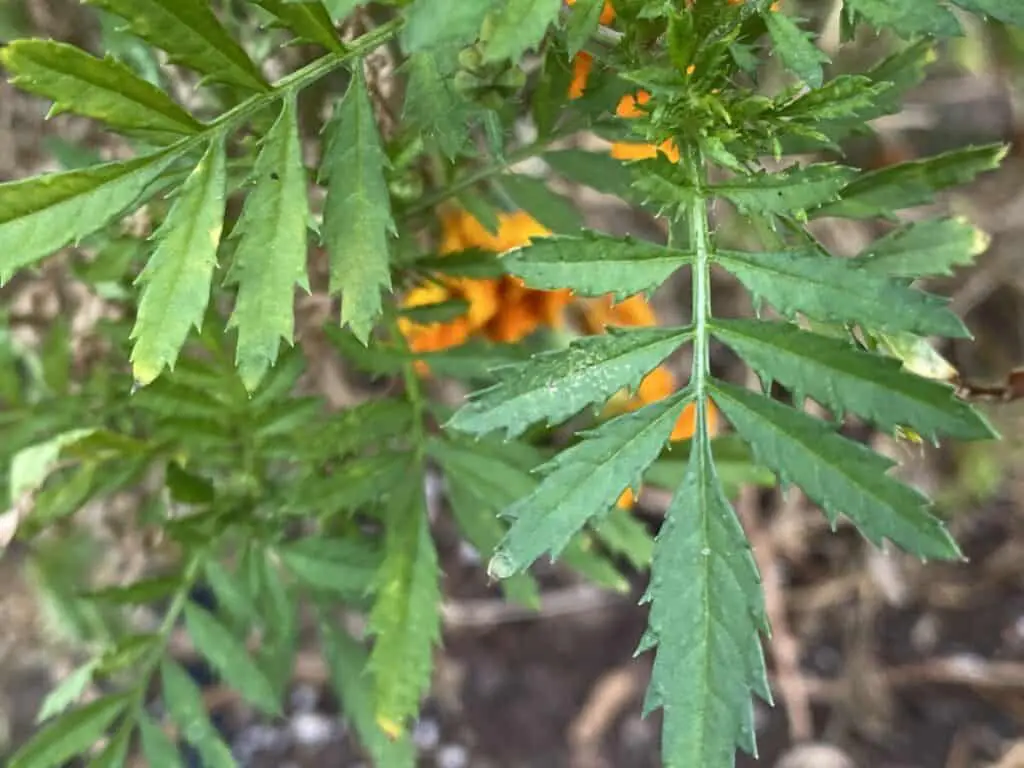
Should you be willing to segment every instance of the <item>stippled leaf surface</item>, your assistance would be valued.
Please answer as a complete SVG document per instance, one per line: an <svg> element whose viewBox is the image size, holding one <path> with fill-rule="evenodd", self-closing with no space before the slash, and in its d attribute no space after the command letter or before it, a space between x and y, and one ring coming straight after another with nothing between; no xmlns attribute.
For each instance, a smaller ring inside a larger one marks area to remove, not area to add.
<svg viewBox="0 0 1024 768"><path fill-rule="evenodd" d="M69 112L99 120L116 129L179 136L194 134L202 127L193 117L160 89L135 75L131 69L110 57L99 59L72 45L52 41L34 40L16 40L0 51L0 61L12 76L10 82L23 90L53 100L49 116Z"/></svg>
<svg viewBox="0 0 1024 768"><path fill-rule="evenodd" d="M29 265L62 247L97 231L140 199L154 181L179 156L175 150L168 150L122 162L115 162L67 172L49 174L0 184L0 285L9 280L16 270Z"/></svg>
<svg viewBox="0 0 1024 768"><path fill-rule="evenodd" d="M502 578L526 569L546 551L556 558L569 541L592 517L606 513L626 489L638 487L643 472L661 453L683 409L690 400L689 393L680 393L608 421L591 432L583 433L581 442L561 453L539 469L547 475L534 492L516 502L503 513L513 521L492 561L489 571Z"/></svg>
<svg viewBox="0 0 1024 768"><path fill-rule="evenodd" d="M776 472L782 481L798 485L824 512L834 526L840 514L849 518L867 539L878 545L886 538L905 550L923 557L949 559L959 557L957 545L941 522L929 513L929 502L923 495L886 474L894 462L836 433L834 426L759 394L716 380L713 384L712 396L728 420L751 447L757 461Z"/></svg>
<svg viewBox="0 0 1024 768"><path fill-rule="evenodd" d="M816 208L824 203L837 199L839 192L857 175L853 169L833 164L818 164L774 173L763 172L750 176L742 176L708 187L711 193L725 198L736 205L740 210L760 214L782 214Z"/></svg>
<svg viewBox="0 0 1024 768"><path fill-rule="evenodd" d="M498 5L497 0L480 0L476 3L463 0L416 0L404 10L406 20L401 36L402 46L407 53L439 48L445 45L457 46L467 44L476 38L488 13Z"/></svg>
<svg viewBox="0 0 1024 768"><path fill-rule="evenodd" d="M831 80L823 86L812 90L807 90L784 104L776 113L782 117L817 123L824 120L837 120L852 117L873 106L881 95L892 88L891 84L873 82L869 77L858 75L842 75Z"/></svg>
<svg viewBox="0 0 1024 768"><path fill-rule="evenodd" d="M928 34L945 37L961 35L960 25L953 13L940 0L845 0L847 10L854 10L878 29L891 29L901 35L907 37Z"/></svg>
<svg viewBox="0 0 1024 768"><path fill-rule="evenodd" d="M955 150L928 158L897 164L861 175L841 190L836 201L825 204L813 211L813 217L829 216L860 219L878 216L893 218L895 211L932 202L937 191L972 181L978 174L997 168L1007 151L1006 145L990 145Z"/></svg>
<svg viewBox="0 0 1024 768"><path fill-rule="evenodd" d="M562 0L507 0L499 5L491 16L491 27L483 48L484 62L494 62L506 60L518 61L525 52L535 48L543 38L549 26L557 20L562 4Z"/></svg>
<svg viewBox="0 0 1024 768"><path fill-rule="evenodd" d="M134 378L142 385L152 382L166 366L173 367L192 327L200 328L209 299L211 282L223 225L225 198L225 149L221 139L214 139L181 188L166 218L154 235L158 244L136 281L143 289L131 338L135 342L131 356Z"/></svg>
<svg viewBox="0 0 1024 768"><path fill-rule="evenodd" d="M433 649L440 636L440 606L439 569L436 549L430 531L422 486L423 478L418 468L411 466L403 482L393 491L385 513L386 530L383 561L376 580L376 599L368 620L368 631L376 639L367 665L374 679L375 719L385 731L394 736L402 733L407 720L418 712L420 701L430 684Z"/></svg>
<svg viewBox="0 0 1024 768"><path fill-rule="evenodd" d="M643 601L651 603L649 626L639 650L657 647L644 713L664 708L662 759L671 768L698 766L733 767L736 745L751 753L755 752L752 693L771 702L759 635L768 632L759 574L744 533L718 482L708 441L694 441L686 473L674 495L655 543L651 580Z"/></svg>
<svg viewBox="0 0 1024 768"><path fill-rule="evenodd" d="M915 278L936 275L952 275L954 267L968 265L988 248L990 240L987 234L973 226L965 218L953 218L929 220L911 223L894 231L875 241L856 257L854 263L866 270L898 278Z"/></svg>
<svg viewBox="0 0 1024 768"><path fill-rule="evenodd" d="M608 334L578 339L567 349L538 354L529 363L495 370L500 383L473 395L470 401L451 418L449 427L478 435L504 429L509 437L517 436L534 423L544 420L549 424L555 424L575 414L591 403L603 402L625 387L634 389L646 374L692 336L689 329L669 328L620 329L611 328Z"/></svg>
<svg viewBox="0 0 1024 768"><path fill-rule="evenodd" d="M449 158L454 158L465 146L469 135L471 106L454 88L452 78L456 66L455 57L442 50L422 50L411 55L406 65L409 76L404 107L404 117L414 126L419 128L424 138L433 143Z"/></svg>
<svg viewBox="0 0 1024 768"><path fill-rule="evenodd" d="M253 170L253 185L247 196L241 216L231 234L239 240L227 281L238 285L236 303L227 327L238 328L236 361L242 381L250 392L255 390L265 374L276 362L281 341L292 344L294 331L294 293L296 284L308 291L308 279L306 274L308 206L306 173L302 160L294 97L285 97L277 119L265 137Z"/></svg>
<svg viewBox="0 0 1024 768"><path fill-rule="evenodd" d="M354 68L352 80L327 129L328 140L320 172L321 179L328 182L322 234L331 262L330 290L342 292L341 324L349 325L356 337L365 345L381 309L381 289L391 290L389 263L389 238L395 231L384 168L386 157L382 149L360 61Z"/></svg>
<svg viewBox="0 0 1024 768"><path fill-rule="evenodd" d="M809 395L839 416L848 410L889 429L908 424L923 437L935 440L941 433L964 441L995 437L992 428L968 404L956 397L951 387L903 371L899 361L859 350L844 341L803 330L791 324L759 321L718 319L713 321L712 333L736 352L758 373L793 390L797 404Z"/></svg>
<svg viewBox="0 0 1024 768"><path fill-rule="evenodd" d="M90 4L121 17L127 21L128 29L140 38L167 53L171 62L183 65L200 73L207 79L232 85L250 91L265 91L269 87L256 66L241 47L221 25L208 3L203 0L85 0Z"/></svg>
<svg viewBox="0 0 1024 768"><path fill-rule="evenodd" d="M529 245L502 255L501 262L508 272L520 278L531 288L550 290L569 288L577 295L593 297L612 294L617 301L639 293L649 294L679 268L693 260L690 253L644 241L587 232L578 237L560 236L535 239Z"/></svg>
<svg viewBox="0 0 1024 768"><path fill-rule="evenodd" d="M756 296L765 299L787 316L800 311L815 320L856 322L884 331L906 331L929 335L968 337L969 333L959 318L948 309L946 299L918 291L879 275L863 270L850 261L821 255L814 251L793 251L750 253L734 251L718 251L715 258L726 269L734 275Z"/></svg>
<svg viewBox="0 0 1024 768"><path fill-rule="evenodd" d="M786 68L795 74L813 88L820 88L823 78L822 64L830 62L828 56L815 45L811 34L799 27L794 19L785 13L769 13L763 15L766 26L774 44L774 48Z"/></svg>

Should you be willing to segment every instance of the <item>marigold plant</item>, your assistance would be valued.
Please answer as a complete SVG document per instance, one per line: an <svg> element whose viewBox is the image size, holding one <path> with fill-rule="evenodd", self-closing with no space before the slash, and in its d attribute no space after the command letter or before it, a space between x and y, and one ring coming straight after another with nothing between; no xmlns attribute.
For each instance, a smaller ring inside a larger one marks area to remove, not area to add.
<svg viewBox="0 0 1024 768"><path fill-rule="evenodd" d="M0 50L11 84L115 133L114 157L0 185L0 281L6 283L54 255L114 311L79 382L53 361L0 388L3 474L9 493L0 531L27 544L48 588L85 615L78 638L91 655L45 699L37 734L8 761L10 768L53 768L81 756L94 765L177 765L185 741L207 766L235 764L192 679L170 651L179 627L226 685L268 718L280 714L304 620L312 616L332 684L369 760L384 768L411 768L417 756L408 730L428 690L441 631L443 583L431 523L447 514L508 598L536 608L541 592L530 568L543 555L609 589L629 590L624 570L649 571L649 627L638 650L655 652L644 712L663 709L662 762L674 768L729 768L738 749L756 754L753 697L772 701L761 642L770 633L756 564L730 501L740 483L799 485L835 527L844 516L874 545L888 541L923 558L959 559L959 549L922 494L887 474L893 463L839 429L849 414L893 436L990 440L994 429L940 377L920 377L930 338L970 335L945 301L914 282L968 263L985 248L985 236L963 218L901 219L899 213L998 166L1004 146L971 147L864 172L845 163L842 149L924 78L939 39L961 34L963 13L1024 27L1024 6L1017 0L841 0L841 43L864 27L887 31L884 56L861 72L843 72L820 50L796 0L473 0L305 1L85 0L118 22L105 57L57 40L17 39ZM71 570L80 508L129 488L140 502L132 524L156 534L147 570L122 583ZM573 193L583 188L615 197L659 225L661 239L584 226ZM326 359L383 385L341 409L309 394L308 379ZM825 217L883 221L886 232L855 256L831 254L810 225ZM730 274L758 307L757 317L727 317L711 302L712 267ZM711 342L727 347L765 384L752 390L711 369ZM654 529L633 510L641 483L673 492L671 504ZM657 290L686 307L683 324L658 320L650 304ZM331 319L322 329L306 295L331 298ZM140 621L141 606L157 609L158 621ZM828 414L820 419L803 407L809 398ZM737 232L717 227L725 210Z"/></svg>

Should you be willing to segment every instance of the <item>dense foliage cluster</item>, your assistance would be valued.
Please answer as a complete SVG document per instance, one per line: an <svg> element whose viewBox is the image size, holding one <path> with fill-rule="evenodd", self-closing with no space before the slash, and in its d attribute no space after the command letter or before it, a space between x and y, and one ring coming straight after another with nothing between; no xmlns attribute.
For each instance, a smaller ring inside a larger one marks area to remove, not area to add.
<svg viewBox="0 0 1024 768"><path fill-rule="evenodd" d="M843 0L843 39L868 26L892 36L892 54L860 74L836 73L792 9L771 0L450 0L209 3L205 0L86 0L106 21L106 57L55 40L19 39L0 49L0 60L14 85L121 134L130 159L87 158L57 173L0 184L0 280L6 282L68 246L75 275L130 318L102 324L100 358L72 375L60 322L39 353L4 345L8 372L0 376L0 448L9 495L3 530L32 546L45 586L75 617L94 654L50 695L39 717L47 724L8 764L13 768L45 768L85 754L94 766L119 766L136 744L152 766L181 765L175 733L213 767L234 764L192 681L167 649L178 623L224 681L264 714L279 713L298 641L301 604L314 610L333 683L368 755L384 768L414 764L407 728L429 686L443 594L424 478L439 472L451 517L510 599L536 606L539 592L529 567L545 554L611 589L626 588L620 565L649 570L650 625L640 649L656 653L645 709L664 709L663 762L677 768L730 767L737 747L755 753L752 695L771 700L760 639L769 632L756 565L729 499L744 482L797 484L834 524L844 515L872 542L889 541L924 558L957 558L959 550L922 495L887 474L893 463L839 431L846 413L891 433L925 440L993 438L992 428L945 383L917 375L929 338L969 335L942 298L921 291L913 281L968 263L985 247L985 236L957 217L901 224L895 214L998 165L1003 146L974 147L865 172L842 163L841 143L900 106L902 93L923 79L937 37L957 35L967 11L1024 27L1024 6L1016 0ZM138 525L157 529L172 555L167 566L131 583L84 587L70 574L73 517L85 504L144 487ZM307 360L296 340L295 298L312 290L340 298L340 313L325 327L331 347L353 369L392 383L382 395L339 411L300 391ZM558 178L619 197L663 221L665 244L586 229L570 200L541 179L512 169L539 157ZM890 231L851 259L830 254L805 225L824 217L888 220ZM680 269L690 270L692 316L683 327L660 324L647 299ZM713 311L711 267L729 272L772 317L727 318ZM676 492L656 539L629 511L642 480ZM712 374L711 341L730 347L762 379L754 392ZM744 240L715 232L708 209L715 200L733 208L747 228ZM273 79L268 75L283 43L301 43L309 62ZM437 379L459 381L475 393L458 409L430 394ZM684 345L693 345L690 379L677 382L665 362ZM785 69L784 86L771 93L759 84L766 66ZM605 141L599 151L570 147L564 140L586 132ZM140 626L134 606L158 605L159 622ZM192 598L200 582L216 594L215 612ZM339 620L339 606L365 619L365 633ZM384 77L367 62L383 52L394 69ZM550 430L572 419L571 438L551 441ZM826 421L805 412L808 397L830 412ZM195 85L185 105L171 83ZM329 107L321 125L306 98Z"/></svg>

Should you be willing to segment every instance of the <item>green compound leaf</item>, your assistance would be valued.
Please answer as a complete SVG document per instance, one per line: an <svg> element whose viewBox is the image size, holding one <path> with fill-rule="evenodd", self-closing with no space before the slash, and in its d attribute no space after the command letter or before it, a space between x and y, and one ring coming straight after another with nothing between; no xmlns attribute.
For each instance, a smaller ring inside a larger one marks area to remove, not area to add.
<svg viewBox="0 0 1024 768"><path fill-rule="evenodd" d="M1014 0L951 0L955 5L983 16L986 15L1017 27L1024 27L1024 6Z"/></svg>
<svg viewBox="0 0 1024 768"><path fill-rule="evenodd" d="M170 62L190 68L204 75L204 79L236 86L249 91L267 91L269 87L255 65L219 22L207 2L203 0L83 0L88 3L125 19L129 30L143 40L168 53Z"/></svg>
<svg viewBox="0 0 1024 768"><path fill-rule="evenodd" d="M532 424L545 419L548 425L557 424L592 403L603 402L623 388L635 389L646 374L692 337L692 330L684 328L660 328L628 329L610 328L606 335L579 338L567 349L541 353L527 363L496 369L494 374L501 380L498 384L478 392L450 419L448 427L480 435L504 428L508 437L518 436Z"/></svg>
<svg viewBox="0 0 1024 768"><path fill-rule="evenodd" d="M473 3L462 0L415 0L405 11L405 24L401 34L401 41L404 51L410 54L420 51L439 48L446 45L457 46L468 44L477 37L483 23L490 10L498 5L497 0L479 0Z"/></svg>
<svg viewBox="0 0 1024 768"><path fill-rule="evenodd" d="M566 28L566 34L568 53L570 59L574 58L583 48L600 26L600 19L604 6L604 0L577 0L570 10Z"/></svg>
<svg viewBox="0 0 1024 768"><path fill-rule="evenodd" d="M430 531L422 485L423 479L419 469L411 466L402 483L393 491L385 513L386 530L384 559L377 577L377 597L369 617L368 632L376 637L368 665L374 679L376 721L389 735L401 734L407 719L418 712L421 698L430 685L433 649L440 636L440 594L437 552Z"/></svg>
<svg viewBox="0 0 1024 768"><path fill-rule="evenodd" d="M178 748L151 717L143 712L138 718L138 727L142 752L150 766L166 766L166 768L180 768L182 764Z"/></svg>
<svg viewBox="0 0 1024 768"><path fill-rule="evenodd" d="M121 724L110 739L106 742L106 746L94 755L87 765L87 768L123 768L131 742L132 731L131 724L126 722ZM175 763L158 763L169 768L174 768Z"/></svg>
<svg viewBox="0 0 1024 768"><path fill-rule="evenodd" d="M296 34L298 38L318 44L330 51L337 53L342 52L343 48L330 16L321 2L297 2L286 0L253 0L253 2L280 20L281 24Z"/></svg>
<svg viewBox="0 0 1024 768"><path fill-rule="evenodd" d="M517 62L526 51L537 47L546 33L549 26L557 20L562 4L562 0L507 0L490 16L488 33L483 48L483 59L485 63L509 60Z"/></svg>
<svg viewBox="0 0 1024 768"><path fill-rule="evenodd" d="M331 591L357 599L363 596L373 584L374 575L380 567L381 557L373 543L367 539L351 539L308 537L282 546L277 551L285 567L303 583L315 589Z"/></svg>
<svg viewBox="0 0 1024 768"><path fill-rule="evenodd" d="M194 134L202 127L195 119L160 89L135 75L131 69L110 57L99 59L72 45L45 40L16 40L0 51L0 62L13 76L9 82L25 91L51 99L53 104L47 116L69 112L99 120L116 129L138 132L167 133L177 136Z"/></svg>
<svg viewBox="0 0 1024 768"><path fill-rule="evenodd" d="M131 356L134 378L141 386L153 382L166 365L172 369L192 327L200 328L209 299L213 271L216 265L225 208L225 151L222 139L214 139L181 188L166 218L154 235L158 245L135 282L144 286L135 322L130 338L135 341Z"/></svg>
<svg viewBox="0 0 1024 768"><path fill-rule="evenodd" d="M210 721L200 690L181 666L165 656L160 665L164 704L177 725L183 738L197 750L205 766L212 768L236 768L236 763L229 748L223 741Z"/></svg>
<svg viewBox="0 0 1024 768"><path fill-rule="evenodd" d="M736 745L756 755L751 692L771 703L759 633L769 634L758 571L743 530L722 491L715 469L708 440L694 442L686 474L674 496L656 540L650 582L644 601L651 603L649 626L638 652L657 646L649 689L644 704L644 713L664 708L662 755L666 766L677 768L734 766Z"/></svg>
<svg viewBox="0 0 1024 768"><path fill-rule="evenodd" d="M680 267L692 261L693 254L651 243L586 231L581 237L559 236L533 239L529 245L504 254L500 260L508 272L520 278L531 288L550 290L569 288L579 296L596 297L611 293L617 302L638 293L650 294Z"/></svg>
<svg viewBox="0 0 1024 768"><path fill-rule="evenodd" d="M830 61L829 57L814 44L812 34L800 28L787 13L769 13L762 16L774 44L773 50L778 54L784 66L813 88L820 88L823 80L822 64Z"/></svg>
<svg viewBox="0 0 1024 768"><path fill-rule="evenodd" d="M539 469L547 475L534 492L513 504L503 514L514 521L494 556L488 570L495 577L504 578L524 570L547 551L556 559L569 541L592 517L608 512L627 488L637 488L643 473L659 456L684 408L693 398L685 391L607 421L596 429L582 434L583 441L561 453Z"/></svg>
<svg viewBox="0 0 1024 768"><path fill-rule="evenodd" d="M389 263L389 234L396 233L383 165L388 161L382 149L360 61L354 65L352 80L327 129L328 140L320 171L320 180L328 182L322 234L331 261L330 292L342 291L341 324L350 326L354 335L365 345L381 308L381 288L391 290Z"/></svg>
<svg viewBox="0 0 1024 768"><path fill-rule="evenodd" d="M101 738L106 730L131 702L131 692L103 697L62 715L39 731L9 759L8 768L59 768L72 758L83 754Z"/></svg>
<svg viewBox="0 0 1024 768"><path fill-rule="evenodd" d="M277 359L280 341L292 343L294 332L294 289L297 284L308 292L308 279L306 274L308 205L306 175L301 153L294 96L285 97L279 116L267 134L253 170L254 186L248 195L240 218L231 235L240 239L226 281L238 285L237 300L227 327L237 327L239 332L236 359L240 375L247 390L253 392Z"/></svg>
<svg viewBox="0 0 1024 768"><path fill-rule="evenodd" d="M853 117L874 106L879 98L893 87L890 83L874 83L869 77L858 75L843 75L814 90L805 91L779 108L775 113L784 118L812 121L817 124L826 120L839 120Z"/></svg>
<svg viewBox="0 0 1024 768"><path fill-rule="evenodd" d="M962 34L961 28L954 14L937 0L844 0L847 11L853 10L860 14L870 23L878 29L891 29L903 37L910 37L927 34L943 37L950 37Z"/></svg>
<svg viewBox="0 0 1024 768"><path fill-rule="evenodd" d="M452 76L455 66L455 56L448 64L443 51L428 50L415 53L410 57L406 65L409 77L404 108L404 118L413 126L419 128L424 139L435 144L448 159L454 159L466 145L470 128L471 105L454 88Z"/></svg>
<svg viewBox="0 0 1024 768"><path fill-rule="evenodd" d="M329 667L332 685L344 708L346 717L353 725L360 742L376 765L397 768L411 768L415 765L416 749L408 735L403 735L394 740L379 727L375 720L372 678L365 674L369 657L366 650L345 632L329 624L325 617L325 611L320 611L319 630L324 657Z"/></svg>
<svg viewBox="0 0 1024 768"><path fill-rule="evenodd" d="M180 155L180 150L171 149L122 162L109 163L78 170L44 175L22 180L0 184L0 284L6 283L16 271L100 229L139 200L153 182Z"/></svg>
<svg viewBox="0 0 1024 768"><path fill-rule="evenodd" d="M517 207L527 212L542 225L557 234L575 235L584 227L583 219L571 201L562 195L552 190L543 179L534 178L521 174L505 174L499 178L500 188L512 201Z"/></svg>
<svg viewBox="0 0 1024 768"><path fill-rule="evenodd" d="M601 520L591 521L590 526L602 543L609 551L626 559L636 570L641 571L650 567L653 558L654 540L646 525L625 509L615 508Z"/></svg>
<svg viewBox="0 0 1024 768"><path fill-rule="evenodd" d="M576 149L564 149L545 153L542 157L554 172L574 182L591 188L603 193L620 197L630 202L639 196L633 189L633 173L629 166L609 154Z"/></svg>
<svg viewBox="0 0 1024 768"><path fill-rule="evenodd" d="M894 219L894 211L930 203L938 190L967 183L979 174L997 168L1008 151L1007 145L990 145L956 150L924 159L897 164L861 175L841 190L837 200L814 210L812 215L816 218L827 216L859 219L872 218L877 216Z"/></svg>
<svg viewBox="0 0 1024 768"><path fill-rule="evenodd" d="M802 403L805 396L812 397L839 417L848 410L890 430L907 424L923 437L934 440L942 433L963 440L987 439L996 436L991 427L970 405L956 397L951 387L903 371L899 361L856 349L844 341L802 330L791 324L759 321L718 319L712 322L711 333L733 349L761 376L777 381L793 391L795 403Z"/></svg>
<svg viewBox="0 0 1024 768"><path fill-rule="evenodd" d="M788 251L768 253L751 253L732 251L718 251L715 260L736 277L756 296L765 299L788 317L800 312L815 320L859 323L882 331L907 331L927 335L969 338L969 333L959 318L948 309L946 299L919 291L859 268L853 261L828 257L812 251Z"/></svg>
<svg viewBox="0 0 1024 768"><path fill-rule="evenodd" d="M185 605L184 614L186 628L196 648L233 689L237 690L242 697L262 711L271 715L281 714L280 703L272 685L263 672L254 662L243 644L225 627L207 611L190 602Z"/></svg>
<svg viewBox="0 0 1024 768"><path fill-rule="evenodd" d="M726 198L744 212L766 215L798 212L817 207L838 198L840 191L847 186L857 173L854 169L833 164L816 164L802 168L798 167L775 173L760 172L752 176L734 178L727 182L708 186L708 191L712 194Z"/></svg>
<svg viewBox="0 0 1024 768"><path fill-rule="evenodd" d="M499 518L499 512L532 491L537 485L536 479L524 469L512 465L505 456L481 448L480 442L471 446L454 443L449 440L434 439L427 445L431 455L444 469L451 511L462 535L485 559L492 555L506 532L506 526ZM531 608L537 608L540 604L539 590L533 578L524 573L501 581L500 586L507 598Z"/></svg>
<svg viewBox="0 0 1024 768"><path fill-rule="evenodd" d="M967 219L955 218L929 220L908 224L875 241L856 257L853 262L865 270L895 278L916 278L935 275L952 275L954 266L964 266L973 263L974 259L988 248L990 239L986 233L970 224Z"/></svg>
<svg viewBox="0 0 1024 768"><path fill-rule="evenodd" d="M948 559L961 557L957 545L941 522L928 512L930 501L921 494L886 474L894 462L836 433L834 426L756 393L716 380L711 387L714 400L729 421L750 445L757 461L777 473L782 481L800 486L812 500L820 506L833 526L837 525L840 513L849 518L867 539L877 545L887 538L904 550L922 557Z"/></svg>

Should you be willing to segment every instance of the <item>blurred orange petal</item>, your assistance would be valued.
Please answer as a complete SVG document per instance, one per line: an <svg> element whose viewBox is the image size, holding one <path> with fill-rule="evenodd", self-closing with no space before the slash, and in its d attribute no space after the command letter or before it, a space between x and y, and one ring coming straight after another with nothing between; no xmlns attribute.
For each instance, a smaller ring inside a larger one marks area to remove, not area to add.
<svg viewBox="0 0 1024 768"><path fill-rule="evenodd" d="M685 407L678 420L670 437L671 441L675 442L692 438L696 430L696 403L690 403ZM721 426L720 412L710 397L707 402L708 433L711 438L719 434Z"/></svg>
<svg viewBox="0 0 1024 768"><path fill-rule="evenodd" d="M611 0L605 0L604 6L600 18L600 24L607 25L614 21L615 17L615 11L613 6ZM575 0L566 0L567 4L570 6L574 5Z"/></svg>
<svg viewBox="0 0 1024 768"><path fill-rule="evenodd" d="M635 407L661 400L676 391L675 381L670 371L664 366L660 366L648 374L642 381L637 391L636 398L637 402Z"/></svg>
<svg viewBox="0 0 1024 768"><path fill-rule="evenodd" d="M573 74L568 93L570 99L577 99L582 97L585 91L588 79L593 66L593 59L591 55L581 50L574 59L573 64Z"/></svg>
<svg viewBox="0 0 1024 768"><path fill-rule="evenodd" d="M536 330L540 324L537 314L531 310L527 302L513 302L502 306L500 311L483 329L484 334L491 340L502 343L514 343L528 336Z"/></svg>

